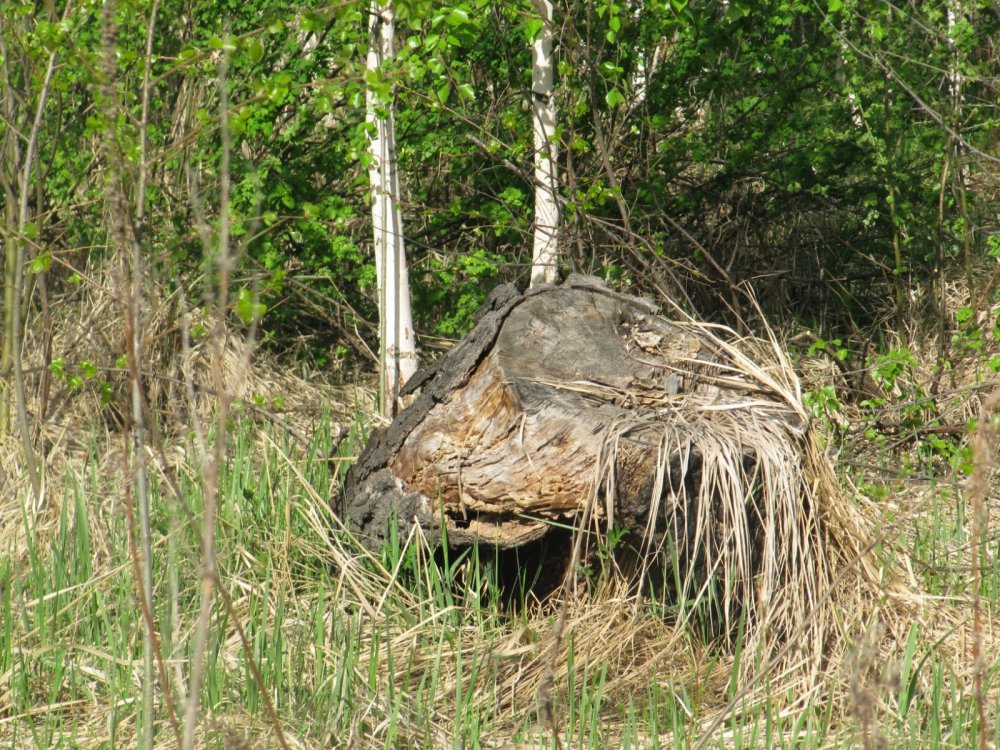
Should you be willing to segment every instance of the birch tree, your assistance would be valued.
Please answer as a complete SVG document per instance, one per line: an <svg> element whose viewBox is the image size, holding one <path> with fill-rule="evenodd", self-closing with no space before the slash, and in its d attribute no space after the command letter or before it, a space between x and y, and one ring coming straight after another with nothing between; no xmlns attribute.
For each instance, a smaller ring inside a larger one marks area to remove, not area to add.
<svg viewBox="0 0 1000 750"><path fill-rule="evenodd" d="M553 41L553 3L549 0L533 0L533 4L543 23L532 43L532 102L534 159L535 206L531 279L532 286L538 283L554 283L557 279L558 242L557 237L559 218L557 199L558 175L557 169L558 149L556 141L556 116L552 51Z"/></svg>
<svg viewBox="0 0 1000 750"><path fill-rule="evenodd" d="M394 19L391 1L372 0L369 19L369 43L366 61L367 81L366 98L367 120L370 125L370 157L369 172L380 319L380 393L384 415L392 417L397 411L400 389L416 370L416 354L399 198L400 190L395 148L392 90L381 98L374 88L384 64L393 58L394 50Z"/></svg>

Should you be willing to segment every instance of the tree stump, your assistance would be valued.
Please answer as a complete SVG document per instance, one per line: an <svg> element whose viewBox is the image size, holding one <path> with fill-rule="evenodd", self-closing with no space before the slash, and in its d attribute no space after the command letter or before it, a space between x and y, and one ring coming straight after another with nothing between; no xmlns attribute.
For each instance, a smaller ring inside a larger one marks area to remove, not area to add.
<svg viewBox="0 0 1000 750"><path fill-rule="evenodd" d="M667 541L694 585L713 569L730 592L761 572L762 550L800 539L797 530L809 526L808 488L803 487L800 450L807 420L772 368L756 364L708 326L666 320L649 301L613 292L597 279L573 276L560 286L542 286L520 294L511 286L496 289L480 312L475 328L447 354L411 379L403 393L419 394L388 428L375 431L347 478L345 511L354 530L373 547L381 543L392 521L405 530L416 521L434 545L445 531L451 547L480 543L509 549L536 540L558 524L576 524L586 510L589 519L637 532L650 550ZM769 559L768 590L778 588L804 554L801 549Z"/></svg>

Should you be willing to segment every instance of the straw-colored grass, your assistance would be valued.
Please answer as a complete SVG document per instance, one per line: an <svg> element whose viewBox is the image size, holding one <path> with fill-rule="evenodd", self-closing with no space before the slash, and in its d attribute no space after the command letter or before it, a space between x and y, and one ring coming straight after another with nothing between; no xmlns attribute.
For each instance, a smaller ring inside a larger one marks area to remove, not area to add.
<svg viewBox="0 0 1000 750"><path fill-rule="evenodd" d="M933 484L899 480L890 496L872 500L853 486L872 478L834 472L814 426L794 444L769 420L741 427L760 458L755 477L735 477L755 489L772 525L759 533L767 551L749 598L721 604L731 621L714 640L700 627L694 575L668 598L637 588L600 555L586 559L588 585L562 590L551 600L504 605L489 552L456 559L427 548L417 527L391 542L381 555L372 555L343 529L328 504L368 428L371 395L313 384L306 394L329 411L276 421L251 408L235 419L219 499L218 568L289 748L556 747L571 748L972 747L977 737L967 503L952 474ZM43 501L30 502L16 442L3 443L4 490L0 502L0 748L135 747L144 633L128 549L122 438L106 420L80 418L48 457ZM154 552L154 613L173 698L183 707L201 579L198 541L186 513L199 517L203 487L197 451L184 434L173 433L151 463ZM276 736L230 613L219 602L212 613L198 744L211 748L277 747ZM997 742L996 608L1000 600L995 513L981 555L986 705L990 742ZM801 410L797 382L780 349L744 342L726 353L744 378L785 395L784 409ZM703 410L684 423L698 433L716 503L744 443L715 429L727 412ZM743 543L711 546L725 592L750 566ZM267 402L300 385L255 364L249 368ZM747 495L730 493L731 507L703 504L702 527L736 516ZM161 696L156 705L157 747L175 747ZM995 474L991 477L986 505L996 505ZM734 529L730 538L755 539L756 531ZM352 424L344 441L338 424ZM169 490L169 473L183 496Z"/></svg>

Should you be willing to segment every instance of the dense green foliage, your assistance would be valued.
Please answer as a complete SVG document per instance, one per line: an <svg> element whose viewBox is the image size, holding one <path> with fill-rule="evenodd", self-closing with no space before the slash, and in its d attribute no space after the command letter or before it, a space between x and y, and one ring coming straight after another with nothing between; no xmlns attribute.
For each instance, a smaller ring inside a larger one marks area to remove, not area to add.
<svg viewBox="0 0 1000 750"><path fill-rule="evenodd" d="M953 324L952 313L940 307L945 281L963 275L974 306L996 291L980 277L998 207L996 45L1000 19L988 3L888 5L861 0L820 5L792 0L755 0L727 3L649 2L633 5L612 1L559 7L558 104L564 159L563 266L673 298L705 317L748 313L739 285L749 281L771 314L789 314L810 325L867 324L885 315L931 314ZM211 249L196 228L216 225L221 163L220 85L227 89L233 232L241 248L233 305L258 293L265 307L237 309L248 320L264 308L263 328L278 347L310 335L314 352L360 345L376 315L367 197L364 86L395 88L406 229L418 323L425 334L458 335L489 288L500 280L526 280L531 212L530 38L539 30L529 3L398 3L400 55L376 80L364 81L365 3L301 3L291 12L282 3L186 3L170 0L159 5L152 48L145 207L140 241L156 271L196 302ZM28 266L56 293L107 252L104 136L99 5L43 7L14 1L3 7L4 85L11 102L3 113L6 238L25 242ZM126 158L130 199L139 180L148 3L122 2L117 13L120 114L113 144ZM50 53L56 62L42 116L25 226L18 226L19 171Z"/></svg>

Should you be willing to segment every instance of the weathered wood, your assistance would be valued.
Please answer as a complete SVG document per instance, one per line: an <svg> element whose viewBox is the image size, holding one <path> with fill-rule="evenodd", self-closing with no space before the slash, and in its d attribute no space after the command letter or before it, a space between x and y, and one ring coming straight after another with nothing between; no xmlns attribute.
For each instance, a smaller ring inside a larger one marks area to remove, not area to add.
<svg viewBox="0 0 1000 750"><path fill-rule="evenodd" d="M511 286L496 290L484 307L471 334L409 383L404 391L420 395L387 429L374 433L346 481L346 512L354 529L373 545L383 539L391 517L404 527L416 520L434 543L444 523L450 545L484 542L504 547L520 546L545 534L553 520L572 521L589 502L595 515L655 535L672 519L674 535L693 535L693 512L677 528L677 497L694 503L704 437L693 433L723 423L733 411L753 407L753 418L792 435L805 429L798 415L757 383L734 371L716 339L697 326L667 321L647 301L613 292L595 278L572 277L559 287L541 286L519 295ZM752 476L757 452L752 443L741 447L743 471ZM684 410L697 401L694 419ZM674 497L672 504L660 502L665 494Z"/></svg>

